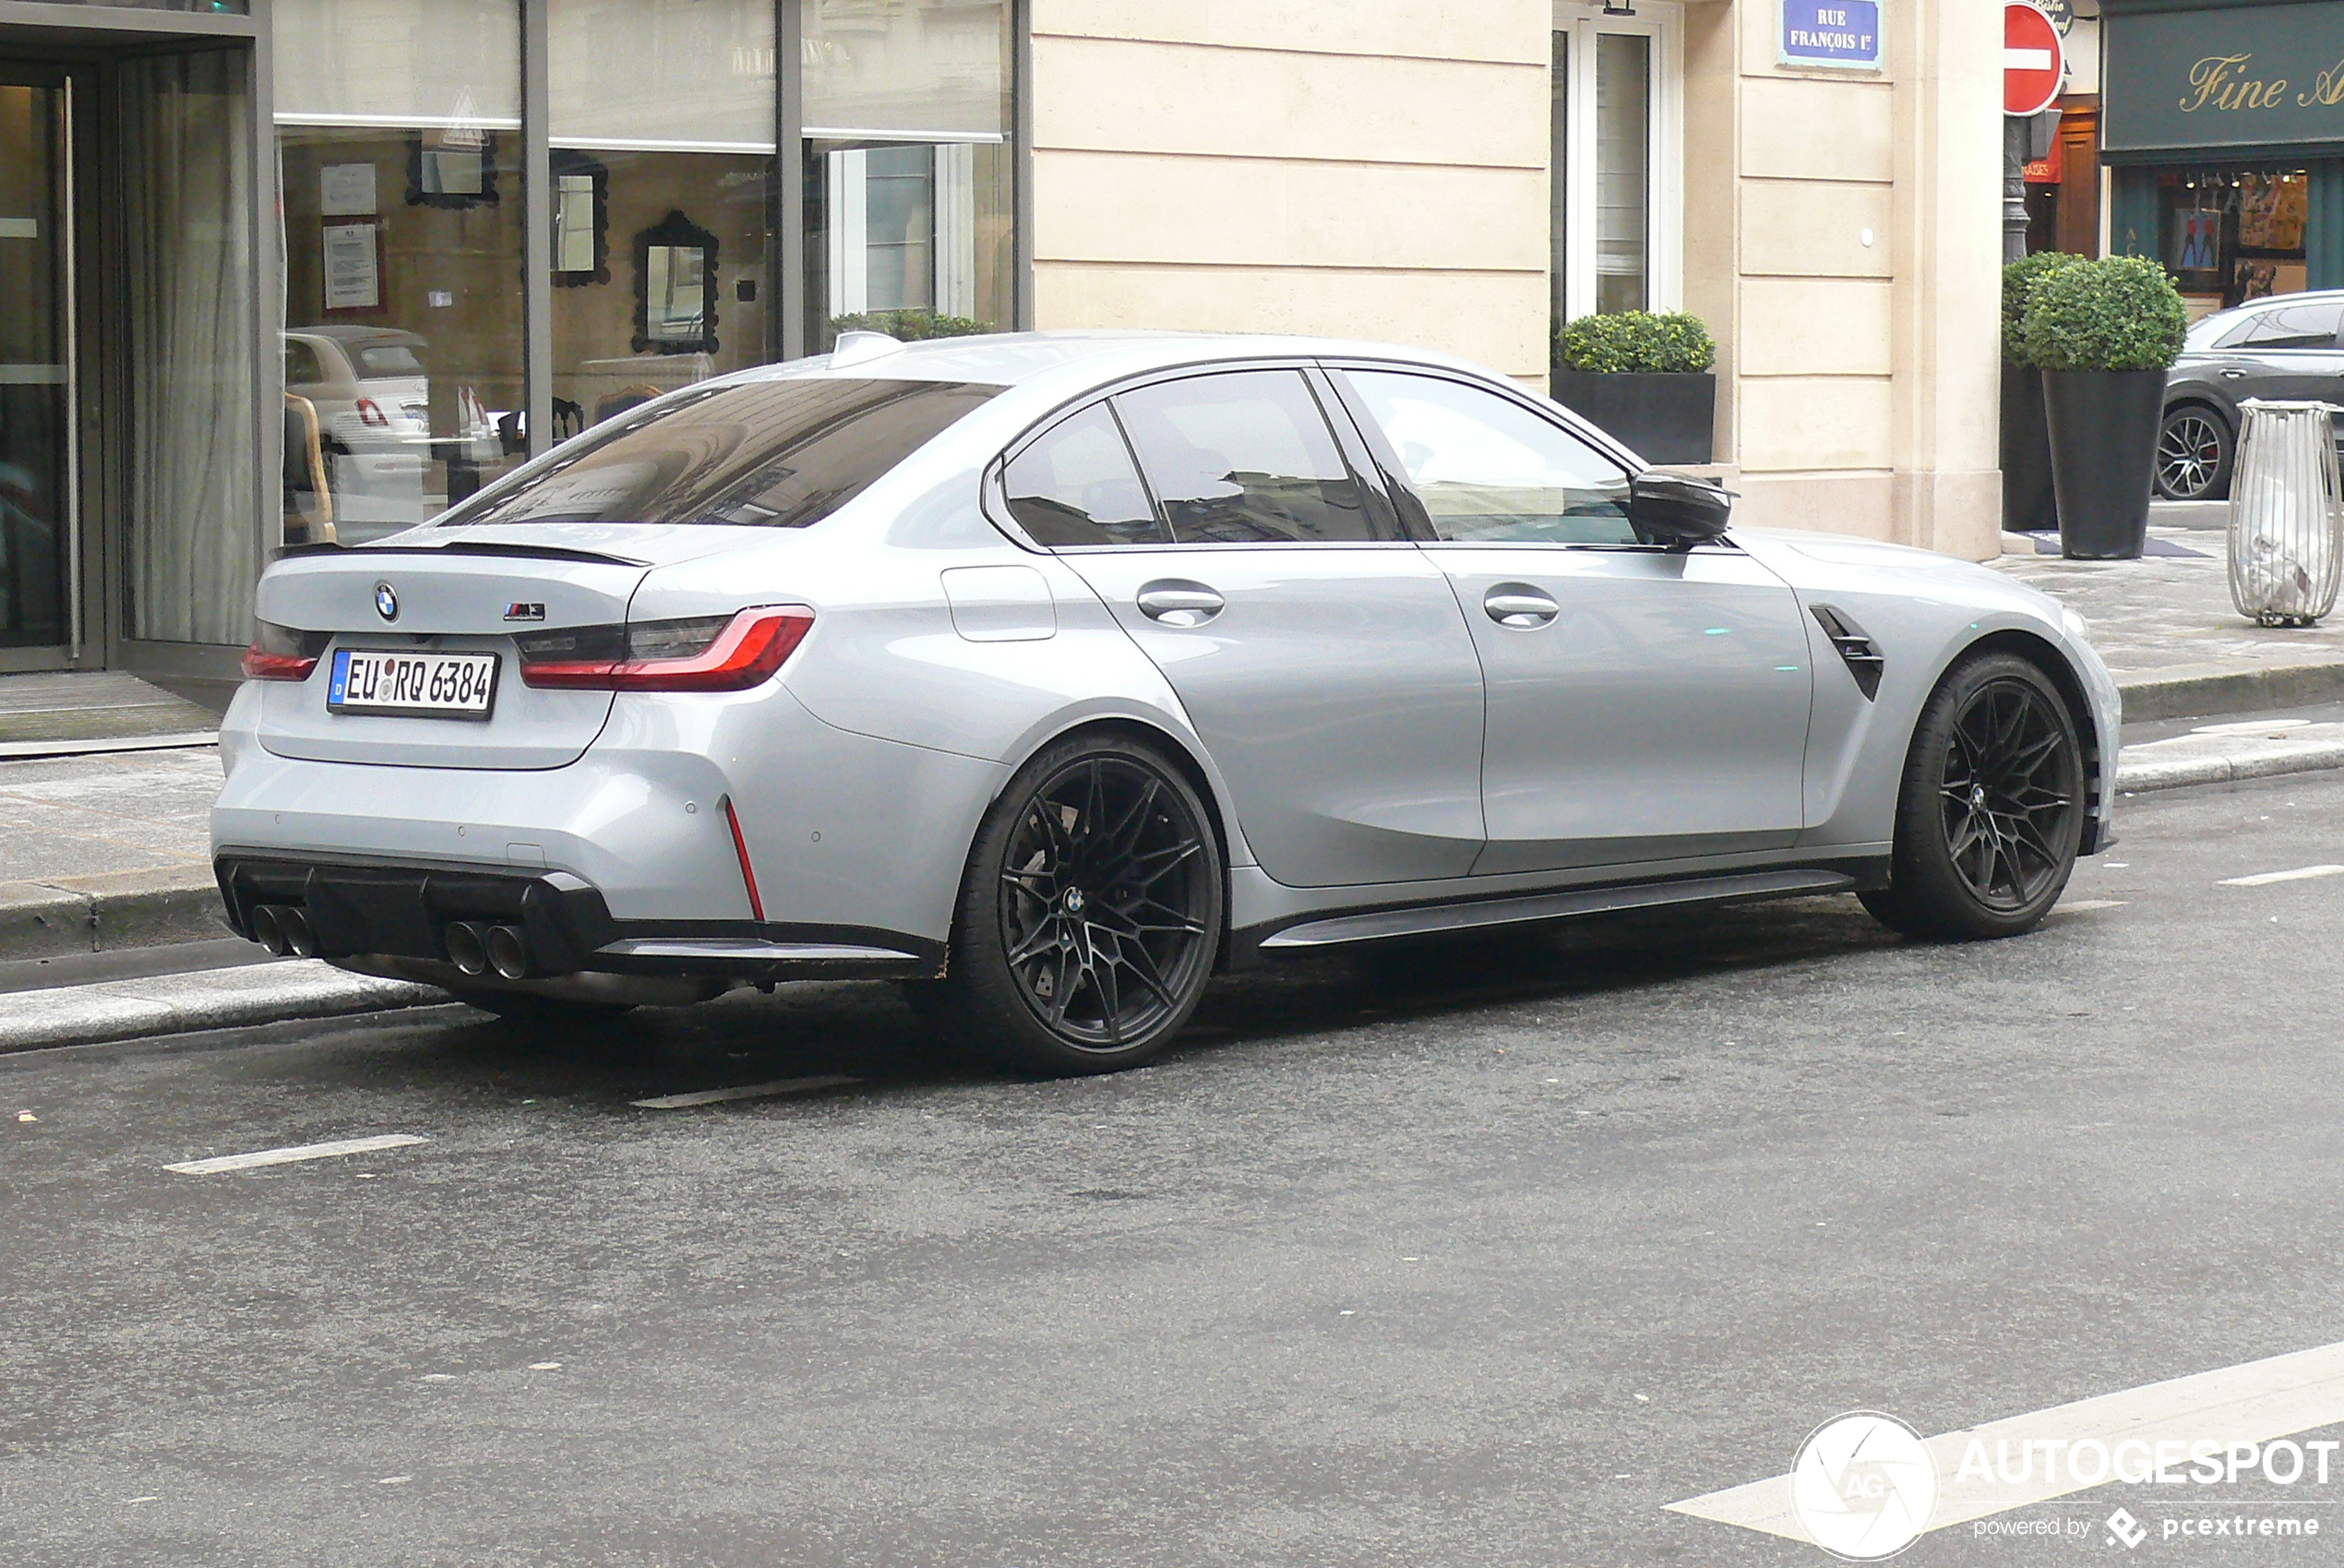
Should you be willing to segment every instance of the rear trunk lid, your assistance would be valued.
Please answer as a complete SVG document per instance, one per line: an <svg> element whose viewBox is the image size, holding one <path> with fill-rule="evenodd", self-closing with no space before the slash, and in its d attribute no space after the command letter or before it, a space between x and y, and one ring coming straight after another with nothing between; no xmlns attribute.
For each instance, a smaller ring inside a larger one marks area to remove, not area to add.
<svg viewBox="0 0 2344 1568"><path fill-rule="evenodd" d="M520 678L516 637L623 624L635 588L656 560L706 553L661 535L711 531L600 528L571 531L538 527L519 542L507 531L416 531L377 546L297 554L274 566L259 585L257 608L260 620L330 638L307 680L260 682L259 743L277 755L317 760L449 768L547 769L573 762L598 736L612 708L609 691L531 688ZM329 694L338 654L346 651L406 654L483 653L496 657L495 681L484 717L389 715L330 711Z"/></svg>

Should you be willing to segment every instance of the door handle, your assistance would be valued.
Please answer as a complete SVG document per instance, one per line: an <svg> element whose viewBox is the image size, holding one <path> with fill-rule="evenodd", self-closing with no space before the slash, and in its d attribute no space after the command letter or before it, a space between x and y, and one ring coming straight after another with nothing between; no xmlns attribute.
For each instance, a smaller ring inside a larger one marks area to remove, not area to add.
<svg viewBox="0 0 2344 1568"><path fill-rule="evenodd" d="M1137 607L1148 617L1170 628L1192 628L1209 622L1226 606L1222 595L1204 584L1182 580L1164 580L1143 585L1136 597Z"/></svg>
<svg viewBox="0 0 2344 1568"><path fill-rule="evenodd" d="M1550 596L1534 587L1520 583L1503 583L1491 588L1484 598L1485 612L1501 626L1525 629L1540 628L1551 622L1559 613L1559 604Z"/></svg>
<svg viewBox="0 0 2344 1568"><path fill-rule="evenodd" d="M2243 378L2247 373L2242 370L2233 368L2220 370L2219 375L2226 379L2237 379Z"/></svg>

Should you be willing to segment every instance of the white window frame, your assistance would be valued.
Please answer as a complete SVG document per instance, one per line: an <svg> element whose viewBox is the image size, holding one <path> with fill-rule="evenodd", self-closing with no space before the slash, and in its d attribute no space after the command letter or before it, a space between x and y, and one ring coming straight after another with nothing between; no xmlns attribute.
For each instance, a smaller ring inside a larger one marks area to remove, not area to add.
<svg viewBox="0 0 2344 1568"><path fill-rule="evenodd" d="M1564 224L1567 246L1563 293L1566 320L1591 313L1597 308L1597 38L1605 33L1642 35L1653 39L1653 89L1648 129L1647 246L1647 309L1671 312L1682 306L1683 144L1682 6L1675 0L1629 0L1633 15L1607 14L1602 5L1577 0L1552 0L1552 31L1570 34Z"/></svg>

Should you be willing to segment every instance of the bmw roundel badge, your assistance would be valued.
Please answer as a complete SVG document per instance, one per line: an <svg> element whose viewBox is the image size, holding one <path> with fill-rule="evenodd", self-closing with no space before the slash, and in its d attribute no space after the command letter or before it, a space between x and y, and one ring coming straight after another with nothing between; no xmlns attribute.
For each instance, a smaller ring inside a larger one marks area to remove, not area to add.
<svg viewBox="0 0 2344 1568"><path fill-rule="evenodd" d="M398 619L400 606L396 592L388 582L378 581L374 586L375 607L381 618L388 622Z"/></svg>

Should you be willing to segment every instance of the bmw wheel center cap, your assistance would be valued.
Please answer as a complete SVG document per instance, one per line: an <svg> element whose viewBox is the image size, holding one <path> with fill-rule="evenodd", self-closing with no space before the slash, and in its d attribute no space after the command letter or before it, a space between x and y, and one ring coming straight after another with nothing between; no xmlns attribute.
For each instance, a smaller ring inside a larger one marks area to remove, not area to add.
<svg viewBox="0 0 2344 1568"><path fill-rule="evenodd" d="M388 622L396 620L399 614L399 600L393 588L387 582L377 581L374 587L375 606L381 618Z"/></svg>

